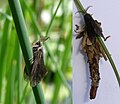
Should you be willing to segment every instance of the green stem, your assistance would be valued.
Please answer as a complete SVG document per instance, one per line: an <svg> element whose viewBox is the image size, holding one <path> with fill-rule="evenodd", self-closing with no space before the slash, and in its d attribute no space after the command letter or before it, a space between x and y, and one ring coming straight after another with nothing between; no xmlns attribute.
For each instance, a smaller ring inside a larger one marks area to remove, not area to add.
<svg viewBox="0 0 120 104"><path fill-rule="evenodd" d="M98 36L97 38L104 51L107 56L112 67L117 79L119 86L120 88L120 77L116 67L112 58L109 52L102 39L100 39L102 38ZM82 11L80 12L84 14L86 12L84 8L79 0L74 0L74 2L78 10Z"/></svg>
<svg viewBox="0 0 120 104"><path fill-rule="evenodd" d="M84 15L85 13L86 12L84 8L79 0L74 0L74 2L78 10L82 12Z"/></svg>
<svg viewBox="0 0 120 104"><path fill-rule="evenodd" d="M97 38L103 49L108 58L111 65L116 76L119 86L120 88L120 77L118 73L117 69L113 60L110 53L109 52L107 48L101 38L101 37L98 36Z"/></svg>
<svg viewBox="0 0 120 104"><path fill-rule="evenodd" d="M27 2L29 1L22 0L23 2L24 7L25 5L26 12L27 10L30 15L31 19L31 20L33 24L33 27L35 27L36 32L35 30L36 34L41 35L42 34L39 26L36 20L35 14L29 6Z"/></svg>
<svg viewBox="0 0 120 104"><path fill-rule="evenodd" d="M23 91L23 93L19 104L22 104L27 92L28 84L30 83L27 83Z"/></svg>
<svg viewBox="0 0 120 104"><path fill-rule="evenodd" d="M19 1L20 0L8 0L9 4L12 14L15 25L19 40L23 54L25 62L28 72L30 72L31 66L31 62L30 58L31 60L33 56L31 47L30 46L29 37L28 39L28 34L24 19L23 15ZM35 98L37 104L45 104L45 102L41 87L37 85L37 86L33 88L32 87Z"/></svg>
<svg viewBox="0 0 120 104"><path fill-rule="evenodd" d="M54 19L59 8L59 7L63 0L60 0L58 5L55 11L54 15L53 15L49 25L47 31L46 32L46 36L48 36L49 31Z"/></svg>

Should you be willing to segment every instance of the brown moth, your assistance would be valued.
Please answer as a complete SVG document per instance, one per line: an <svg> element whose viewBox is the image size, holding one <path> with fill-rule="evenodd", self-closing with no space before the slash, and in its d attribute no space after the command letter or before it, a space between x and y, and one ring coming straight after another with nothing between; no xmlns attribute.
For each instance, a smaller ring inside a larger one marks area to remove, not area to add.
<svg viewBox="0 0 120 104"><path fill-rule="evenodd" d="M35 43L34 42L32 50L33 52L33 61L31 67L30 77L29 77L26 69L25 67L24 73L24 77L25 79L29 79L30 81L30 83L31 87L35 87L47 73L47 71L44 64L43 55L43 51L42 46L40 40L38 41Z"/></svg>
<svg viewBox="0 0 120 104"><path fill-rule="evenodd" d="M81 45L82 43L82 49L86 54L88 58L89 67L90 71L91 81L90 98L90 99L94 99L96 97L97 89L99 85L100 76L99 69L99 61L101 57L104 57L105 60L107 60L106 55L103 50L96 38L96 36L100 36L105 40L110 37L111 36L109 36L105 38L102 32L101 23L96 20L94 20L90 14L86 13L84 15L85 27L81 30L83 31L77 32L79 30L79 26L78 25L74 25L76 26L76 28L75 32L78 33L79 33L76 38L77 39L83 37L82 41Z"/></svg>

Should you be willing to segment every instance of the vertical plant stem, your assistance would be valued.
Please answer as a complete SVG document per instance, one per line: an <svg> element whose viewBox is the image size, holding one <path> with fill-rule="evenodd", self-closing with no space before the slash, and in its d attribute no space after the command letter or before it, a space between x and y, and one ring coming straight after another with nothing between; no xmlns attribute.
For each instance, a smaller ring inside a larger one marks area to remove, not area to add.
<svg viewBox="0 0 120 104"><path fill-rule="evenodd" d="M30 73L31 65L31 60L33 56L31 47L30 46L29 37L28 39L28 34L24 19L21 8L19 1L20 0L8 0L9 4L12 14L15 25L17 32L19 40L23 54L24 58L28 73ZM37 86L33 88L32 87L35 98L37 104L45 104L45 102L42 90L40 86L38 84Z"/></svg>
<svg viewBox="0 0 120 104"><path fill-rule="evenodd" d="M74 2L78 10L79 10L83 13L85 13L86 12L84 8L79 0L74 0Z"/></svg>
<svg viewBox="0 0 120 104"><path fill-rule="evenodd" d="M47 31L46 32L46 36L48 36L49 31L54 19L59 8L59 7L63 0L60 0L58 5L55 11L54 15L53 15L49 25Z"/></svg>

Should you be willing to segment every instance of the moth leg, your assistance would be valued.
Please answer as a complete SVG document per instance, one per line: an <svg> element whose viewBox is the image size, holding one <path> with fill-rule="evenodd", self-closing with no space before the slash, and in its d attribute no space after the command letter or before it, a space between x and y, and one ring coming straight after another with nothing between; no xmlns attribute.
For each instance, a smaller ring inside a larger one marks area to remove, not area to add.
<svg viewBox="0 0 120 104"><path fill-rule="evenodd" d="M76 28L74 31L77 33L79 33L76 38L76 39L81 38L84 34L85 30L85 26L83 26L83 27L80 31L79 27L81 26L76 25L75 24ZM78 32L78 30L79 30L79 31Z"/></svg>
<svg viewBox="0 0 120 104"><path fill-rule="evenodd" d="M83 35L84 37L84 31L80 32L77 36L76 39L81 38Z"/></svg>
<svg viewBox="0 0 120 104"><path fill-rule="evenodd" d="M98 26L102 33L101 23L96 20L95 19L95 24ZM101 32L100 36L103 37L104 41L105 41L111 36L104 37L104 36ZM98 33L98 35L99 35L99 34Z"/></svg>
<svg viewBox="0 0 120 104"><path fill-rule="evenodd" d="M77 33L80 33L76 30L79 30L79 27L76 23L75 28L75 30L73 30Z"/></svg>
<svg viewBox="0 0 120 104"><path fill-rule="evenodd" d="M104 41L105 41L109 38L111 37L109 36L105 37L104 36Z"/></svg>
<svg viewBox="0 0 120 104"><path fill-rule="evenodd" d="M98 22L96 19L95 22L99 28L101 26L101 22Z"/></svg>
<svg viewBox="0 0 120 104"><path fill-rule="evenodd" d="M104 35L103 34L99 35L104 39L105 42L109 37L110 39L110 36L104 37Z"/></svg>
<svg viewBox="0 0 120 104"><path fill-rule="evenodd" d="M79 27L76 23L75 28L75 30L73 30L77 33L80 33L84 31L85 31L85 26L82 26L84 27L80 29L80 25Z"/></svg>

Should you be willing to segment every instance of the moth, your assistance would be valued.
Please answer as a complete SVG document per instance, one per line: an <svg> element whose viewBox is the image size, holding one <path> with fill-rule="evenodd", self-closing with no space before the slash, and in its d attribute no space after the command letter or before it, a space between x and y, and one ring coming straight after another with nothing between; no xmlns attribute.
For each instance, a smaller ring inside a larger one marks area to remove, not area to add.
<svg viewBox="0 0 120 104"><path fill-rule="evenodd" d="M97 35L98 37L98 35L101 36L104 40L105 41L111 36L104 37L103 33L101 32L103 32L101 27L101 23L96 20L94 20L91 14L87 13L87 10L92 6L89 6L86 10L85 14L83 15L85 23L85 26L84 26L82 31L80 33L76 38L78 38L82 37L84 32L87 31L88 37L89 35L90 40L94 41ZM79 29L79 26L77 25L75 25L76 27L75 33L76 31L77 30Z"/></svg>
<svg viewBox="0 0 120 104"><path fill-rule="evenodd" d="M47 71L44 64L43 55L43 50L40 39L39 41L35 42L33 45L32 52L33 50L33 61L31 67L30 76L28 76L27 70L25 67L24 74L24 79L28 80L29 78L30 82L30 86L33 87L35 87L47 73Z"/></svg>
<svg viewBox="0 0 120 104"><path fill-rule="evenodd" d="M101 23L96 20L94 20L90 14L86 13L84 16L85 24L85 30L86 30L89 37L89 38L93 39L98 35L100 35L104 40L105 42L108 37L109 39L109 36L105 37L104 36L102 32L102 28L100 27L101 25Z"/></svg>
<svg viewBox="0 0 120 104"><path fill-rule="evenodd" d="M106 55L100 45L96 38L97 36L101 36L104 40L105 41L107 41L105 40L111 36L104 37L103 33L102 32L101 23L96 20L94 20L92 16L88 13L87 12L82 16L84 17L85 25L82 30L83 31L77 32L79 30L79 26L78 25L74 25L76 26L76 28L75 32L78 33L79 33L76 38L77 39L83 37L82 41L81 45L82 43L82 49L86 54L88 58L89 67L90 71L91 84L90 93L90 99L95 99L97 91L97 89L99 85L100 76L99 69L99 61L101 57L104 57L105 60L107 60Z"/></svg>

